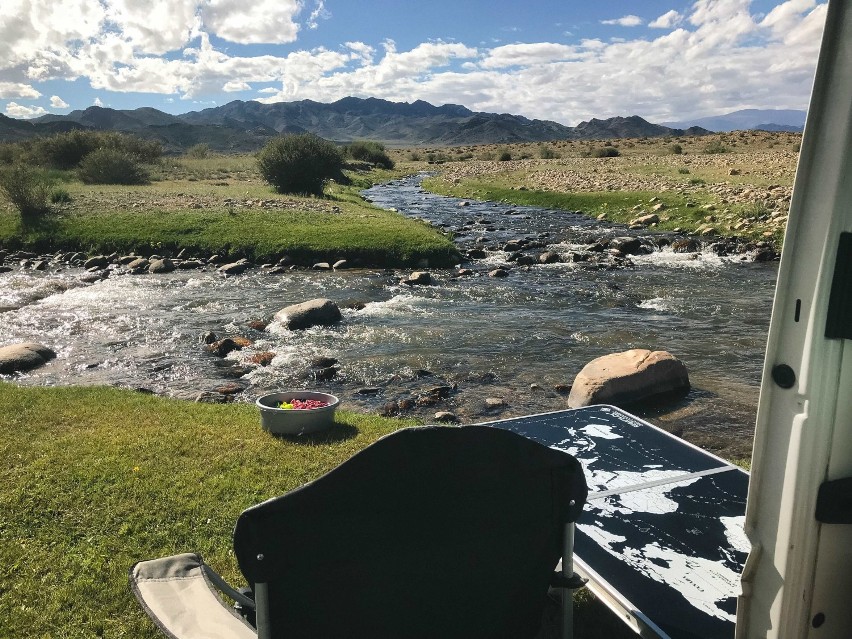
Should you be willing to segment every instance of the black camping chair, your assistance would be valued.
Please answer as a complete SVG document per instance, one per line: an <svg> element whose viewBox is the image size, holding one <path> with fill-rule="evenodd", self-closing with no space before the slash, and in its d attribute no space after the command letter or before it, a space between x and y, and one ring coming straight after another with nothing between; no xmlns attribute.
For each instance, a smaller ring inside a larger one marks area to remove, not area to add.
<svg viewBox="0 0 852 639"><path fill-rule="evenodd" d="M547 587L576 588L571 558L574 523L588 495L582 468L574 457L501 429L485 426L408 428L384 437L325 475L296 490L247 509L238 517L233 543L239 567L253 590L253 601L231 588L194 553L137 563L129 573L133 591L151 617L168 636L176 638L281 639L301 638L428 639L516 639L536 636L547 601ZM244 607L256 607L256 629L225 605L210 584L215 585ZM553 573L561 556L568 579ZM571 591L565 590L562 597L570 611Z"/></svg>

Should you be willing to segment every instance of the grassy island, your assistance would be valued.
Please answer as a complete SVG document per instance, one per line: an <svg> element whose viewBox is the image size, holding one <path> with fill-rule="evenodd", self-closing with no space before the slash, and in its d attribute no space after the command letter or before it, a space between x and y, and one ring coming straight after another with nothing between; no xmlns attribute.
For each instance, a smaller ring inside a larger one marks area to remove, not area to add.
<svg viewBox="0 0 852 639"><path fill-rule="evenodd" d="M324 198L278 194L259 177L253 156L227 156L163 158L152 169L152 183L140 185L85 184L77 180L73 172L52 171L63 197L49 212L24 225L13 207L0 206L0 246L41 252L82 251L91 254L175 254L183 248L191 255L207 256L218 254L259 262L274 261L287 254L300 264L341 259L358 260L367 266L450 266L460 259L451 239L425 223L369 205L357 193L374 182L397 175L385 170L346 173L352 185L329 184Z"/></svg>

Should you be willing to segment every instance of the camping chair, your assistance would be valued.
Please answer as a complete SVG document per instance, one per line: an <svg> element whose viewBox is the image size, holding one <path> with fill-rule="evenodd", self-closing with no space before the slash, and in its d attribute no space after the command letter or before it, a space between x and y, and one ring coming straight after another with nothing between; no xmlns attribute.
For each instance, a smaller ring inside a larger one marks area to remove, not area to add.
<svg viewBox="0 0 852 639"><path fill-rule="evenodd" d="M193 553L137 563L130 571L131 587L147 613L168 636L179 639L339 639L346 638L383 639L518 639L537 635L547 601L548 587L555 579L570 612L571 590L580 586L574 578L571 558L574 524L588 495L582 468L574 457L501 429L486 426L432 427L402 429L377 441L325 475L289 493L249 508L239 516L234 533L234 550L240 569L253 590L253 601L231 588ZM256 630L223 603L212 584L246 607L256 607ZM561 556L565 575L553 572Z"/></svg>

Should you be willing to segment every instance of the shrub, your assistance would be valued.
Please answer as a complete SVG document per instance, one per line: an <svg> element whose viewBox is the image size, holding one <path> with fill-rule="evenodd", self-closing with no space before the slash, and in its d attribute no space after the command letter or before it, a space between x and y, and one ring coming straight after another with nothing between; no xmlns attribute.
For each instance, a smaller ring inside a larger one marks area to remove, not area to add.
<svg viewBox="0 0 852 639"><path fill-rule="evenodd" d="M306 133L285 135L272 140L258 153L257 160L259 170L264 179L280 193L297 193L322 195L325 183L331 179L338 179L342 177L343 158L339 149L332 143L313 134Z"/></svg>
<svg viewBox="0 0 852 639"><path fill-rule="evenodd" d="M50 195L50 199L51 203L55 204L66 203L70 203L72 200L70 193L66 188L62 187L55 187L51 189Z"/></svg>
<svg viewBox="0 0 852 639"><path fill-rule="evenodd" d="M715 141L708 144L704 149L704 153L709 154L716 154L727 153L729 150L718 141Z"/></svg>
<svg viewBox="0 0 852 639"><path fill-rule="evenodd" d="M26 222L50 212L49 198L53 184L42 172L29 165L20 162L0 170L0 190L19 212L24 222Z"/></svg>
<svg viewBox="0 0 852 639"><path fill-rule="evenodd" d="M670 152L670 153L674 154L679 155L683 153L683 149L681 145L679 144L673 144L668 147Z"/></svg>
<svg viewBox="0 0 852 639"><path fill-rule="evenodd" d="M610 157L617 157L621 155L618 149L612 146L606 146L602 148L598 148L594 149L591 153L591 157L599 158Z"/></svg>
<svg viewBox="0 0 852 639"><path fill-rule="evenodd" d="M205 143L200 143L194 145L187 150L185 154L188 157L196 159L204 159L208 157L210 153L210 146Z"/></svg>
<svg viewBox="0 0 852 639"><path fill-rule="evenodd" d="M409 153L409 160L414 161L422 161L422 157L418 152L414 151L413 151Z"/></svg>
<svg viewBox="0 0 852 639"><path fill-rule="evenodd" d="M498 156L498 160L502 162L505 161L510 161L512 160L512 156L510 152L509 151L504 149L500 151Z"/></svg>
<svg viewBox="0 0 852 639"><path fill-rule="evenodd" d="M79 166L78 173L80 180L87 184L109 184L132 185L146 184L151 180L148 172L141 164L136 156L120 149L104 147L91 152L84 157Z"/></svg>
<svg viewBox="0 0 852 639"><path fill-rule="evenodd" d="M543 145L539 147L539 157L542 159L554 159L560 156L549 146Z"/></svg>
<svg viewBox="0 0 852 639"><path fill-rule="evenodd" d="M355 160L366 162L388 169L394 168L394 163L386 152L384 145L374 141L354 141L345 147L345 151L347 155Z"/></svg>
<svg viewBox="0 0 852 639"><path fill-rule="evenodd" d="M682 167L678 169L678 173L681 174L690 174L690 170L688 168Z"/></svg>
<svg viewBox="0 0 852 639"><path fill-rule="evenodd" d="M135 157L140 162L153 162L162 155L162 146L158 141L144 140L135 136L121 133L77 130L72 130L36 140L32 148L32 160L38 164L58 169L67 170L78 167L86 156L98 149L106 148L116 150Z"/></svg>

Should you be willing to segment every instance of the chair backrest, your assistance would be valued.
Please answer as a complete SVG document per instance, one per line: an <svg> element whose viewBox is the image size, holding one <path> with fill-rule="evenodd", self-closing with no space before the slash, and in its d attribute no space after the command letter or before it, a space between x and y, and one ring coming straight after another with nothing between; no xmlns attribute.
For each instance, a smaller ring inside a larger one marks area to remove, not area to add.
<svg viewBox="0 0 852 639"><path fill-rule="evenodd" d="M565 524L576 519L588 494L582 468L575 458L508 431L486 426L412 428L398 431L372 444L324 476L292 492L248 509L239 516L234 535L235 551L241 569L250 584L268 583L272 637L293 638L475 638L534 637L540 624L550 577L561 555L561 541Z"/></svg>

